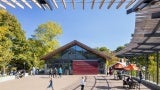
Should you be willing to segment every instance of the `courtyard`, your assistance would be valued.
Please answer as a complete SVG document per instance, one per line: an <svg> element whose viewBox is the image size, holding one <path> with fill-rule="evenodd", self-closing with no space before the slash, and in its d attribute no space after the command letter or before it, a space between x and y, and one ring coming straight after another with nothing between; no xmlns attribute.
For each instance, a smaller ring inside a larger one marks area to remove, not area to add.
<svg viewBox="0 0 160 90"><path fill-rule="evenodd" d="M49 79L50 79L48 75L37 75L33 76L28 76L20 79L16 79L3 82L0 83L0 89L3 90L52 90L49 88L47 89L47 87L49 83ZM114 79L114 76L96 75L86 75L86 81L85 90L125 90L129 89L127 87L123 87L123 83L122 80L118 80ZM82 76L83 75L65 75L60 78L53 78L54 89L57 90L80 90L80 80ZM142 84L141 83L140 90L151 90L145 86Z"/></svg>

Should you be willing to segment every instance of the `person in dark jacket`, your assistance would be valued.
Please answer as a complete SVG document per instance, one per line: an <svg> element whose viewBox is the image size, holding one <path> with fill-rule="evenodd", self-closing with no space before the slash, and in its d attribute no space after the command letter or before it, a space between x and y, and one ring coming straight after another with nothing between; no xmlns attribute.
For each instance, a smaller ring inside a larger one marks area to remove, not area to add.
<svg viewBox="0 0 160 90"><path fill-rule="evenodd" d="M50 89L54 90L53 85L53 81L51 76L48 87L46 88L52 88Z"/></svg>

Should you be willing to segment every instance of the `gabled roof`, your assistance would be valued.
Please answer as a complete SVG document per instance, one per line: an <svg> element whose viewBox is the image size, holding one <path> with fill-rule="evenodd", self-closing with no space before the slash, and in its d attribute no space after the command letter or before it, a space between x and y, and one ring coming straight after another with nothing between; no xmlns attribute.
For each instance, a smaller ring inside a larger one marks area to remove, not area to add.
<svg viewBox="0 0 160 90"><path fill-rule="evenodd" d="M110 59L110 57L105 54L101 52L99 52L91 48L84 44L79 42L76 40L75 40L71 42L53 51L42 57L41 60L46 60L60 52L61 52L71 47L76 45L86 50L91 52L92 53L97 55L105 59L106 60Z"/></svg>

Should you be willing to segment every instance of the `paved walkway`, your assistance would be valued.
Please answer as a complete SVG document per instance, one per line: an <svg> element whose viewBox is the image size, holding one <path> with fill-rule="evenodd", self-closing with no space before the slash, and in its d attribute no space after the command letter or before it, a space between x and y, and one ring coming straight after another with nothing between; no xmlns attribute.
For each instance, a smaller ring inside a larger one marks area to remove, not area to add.
<svg viewBox="0 0 160 90"><path fill-rule="evenodd" d="M49 76L45 75L39 75L35 76L29 76L24 78L12 80L0 83L0 90L52 90L45 88L48 86L49 82ZM123 88L123 84L122 80L114 80L114 77L112 76L107 76L107 77L103 75L86 75L86 81L85 90L126 90L129 88ZM54 85L54 89L57 90L80 90L80 80L82 76L80 75L64 75L66 76L62 76L62 78L53 78ZM139 90L151 90L143 85L141 85L141 89Z"/></svg>
<svg viewBox="0 0 160 90"><path fill-rule="evenodd" d="M115 81L114 76L107 76L106 79L107 79L109 83L109 88L110 86L111 90L128 90L128 88L126 87L127 86L123 87L123 81L121 80L116 80ZM152 90L148 88L142 84L140 84L140 90ZM131 90L137 90L135 89L129 89ZM139 90L139 88L136 89Z"/></svg>
<svg viewBox="0 0 160 90"><path fill-rule="evenodd" d="M12 80L3 82L0 83L0 90L50 90L52 89L47 89L48 84L49 86L49 81L50 79L48 75L38 75L36 76L29 76L24 78ZM75 82L80 80L81 77L79 76L72 75L74 76L68 75L70 76L62 76L62 78L53 78L54 86L55 90L65 90L65 87L72 85L74 85Z"/></svg>

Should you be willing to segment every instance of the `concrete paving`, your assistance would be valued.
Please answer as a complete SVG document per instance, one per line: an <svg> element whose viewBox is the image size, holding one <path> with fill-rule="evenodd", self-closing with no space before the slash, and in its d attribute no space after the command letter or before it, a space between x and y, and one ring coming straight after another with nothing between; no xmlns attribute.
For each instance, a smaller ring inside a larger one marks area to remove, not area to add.
<svg viewBox="0 0 160 90"><path fill-rule="evenodd" d="M0 90L52 90L49 88L47 89L48 84L49 86L49 81L50 79L48 75L38 75L34 76L29 76L24 78L12 80L4 82L1 82L0 85ZM63 76L60 78L53 78L54 88L56 90L65 90L65 87L72 85L74 85L75 82L80 80L81 77L79 76L72 75L74 76L68 75L70 76Z"/></svg>
<svg viewBox="0 0 160 90"><path fill-rule="evenodd" d="M48 75L37 75L35 76L29 76L24 78L12 80L7 81L3 82L0 82L0 90L51 90L51 88L47 88L50 79ZM115 80L113 76L97 75L85 75L86 79L86 81L85 90L126 90L129 88L124 88L123 85L123 81L121 80ZM54 90L80 90L80 82L82 75L66 75L59 78L53 78L54 88ZM143 85L141 85L141 89L139 90L151 90Z"/></svg>

